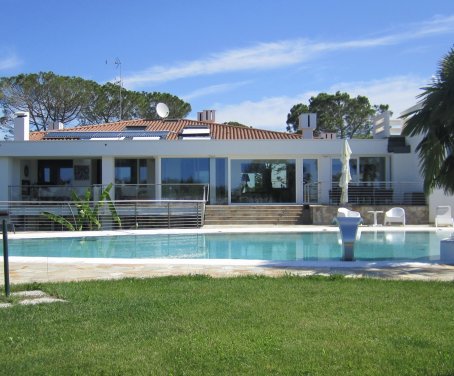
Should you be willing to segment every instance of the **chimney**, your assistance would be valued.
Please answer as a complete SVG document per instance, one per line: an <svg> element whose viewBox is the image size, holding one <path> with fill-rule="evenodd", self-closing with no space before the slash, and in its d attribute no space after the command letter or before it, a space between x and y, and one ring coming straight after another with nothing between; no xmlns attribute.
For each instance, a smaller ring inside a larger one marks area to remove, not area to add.
<svg viewBox="0 0 454 376"><path fill-rule="evenodd" d="M15 113L16 117L14 119L14 140L17 141L28 141L29 139L29 131L30 133L29 124L29 113L27 112L17 112Z"/></svg>
<svg viewBox="0 0 454 376"><path fill-rule="evenodd" d="M304 113L299 116L299 129L302 129L303 139L313 139L313 133L315 130L317 126L317 114L315 113Z"/></svg>
<svg viewBox="0 0 454 376"><path fill-rule="evenodd" d="M198 112L197 120L200 121L212 123L216 122L215 121L215 110L203 110L202 112Z"/></svg>
<svg viewBox="0 0 454 376"><path fill-rule="evenodd" d="M64 128L64 124L58 121L54 121L54 122L49 123L47 129L50 130L63 130Z"/></svg>

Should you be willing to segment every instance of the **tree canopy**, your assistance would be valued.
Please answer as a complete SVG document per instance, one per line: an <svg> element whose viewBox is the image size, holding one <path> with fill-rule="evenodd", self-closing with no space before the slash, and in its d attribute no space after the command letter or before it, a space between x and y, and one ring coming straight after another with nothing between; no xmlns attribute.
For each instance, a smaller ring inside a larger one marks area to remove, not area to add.
<svg viewBox="0 0 454 376"><path fill-rule="evenodd" d="M384 105L372 106L366 96L358 96L353 98L347 93L342 93L338 91L334 94L320 93L315 97L311 97L308 105L300 103L293 106L287 116L287 131L296 131L299 126L298 116L303 113L317 113L317 127L316 132L324 131L327 132L336 132L340 138L364 137L369 135L372 127L372 120L373 116L388 109L388 105Z"/></svg>
<svg viewBox="0 0 454 376"><path fill-rule="evenodd" d="M430 84L423 88L423 92L418 96L420 100L414 110L402 117L406 120L402 135L411 136L421 135L422 139L416 148L420 161L421 170L424 177L424 189L428 194L435 188L443 189L447 194L454 194L454 74L454 47L449 52L441 61L436 75Z"/></svg>
<svg viewBox="0 0 454 376"><path fill-rule="evenodd" d="M235 121L230 121L228 122L224 122L223 124L237 127L244 128L253 128L251 127L246 125Z"/></svg>
<svg viewBox="0 0 454 376"><path fill-rule="evenodd" d="M51 72L41 72L34 74L21 74L16 76L0 78L0 103L6 119L11 118L15 111L25 111L30 113L30 123L37 130L46 130L49 123L57 121L66 124L96 124L140 118L146 118L153 119L158 118L154 108L159 101L167 104L170 110L169 116L173 118L184 118L191 110L190 104L171 94L155 92L139 92L121 89L121 107L120 103L120 87L112 82L101 85L95 82L77 77L59 76Z"/></svg>

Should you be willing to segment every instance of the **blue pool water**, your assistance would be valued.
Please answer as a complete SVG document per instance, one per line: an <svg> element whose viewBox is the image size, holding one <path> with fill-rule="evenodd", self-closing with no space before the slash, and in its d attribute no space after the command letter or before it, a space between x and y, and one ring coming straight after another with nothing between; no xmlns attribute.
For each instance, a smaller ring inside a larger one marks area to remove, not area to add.
<svg viewBox="0 0 454 376"><path fill-rule="evenodd" d="M316 261L341 260L342 250L337 232L310 232L308 233L205 234L163 235L143 235L109 236L77 238L13 239L9 241L10 256L45 257L108 258L130 258L139 259L162 258L197 259L238 259L261 260L299 260ZM440 240L449 236L450 232L363 232L355 244L355 260L409 260L429 262L437 262L440 257L439 250Z"/></svg>

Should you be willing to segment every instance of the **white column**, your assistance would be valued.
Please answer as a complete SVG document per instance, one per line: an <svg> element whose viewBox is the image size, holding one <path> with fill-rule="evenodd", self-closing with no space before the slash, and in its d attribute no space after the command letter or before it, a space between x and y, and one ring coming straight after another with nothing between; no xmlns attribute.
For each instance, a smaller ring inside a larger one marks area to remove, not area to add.
<svg viewBox="0 0 454 376"><path fill-rule="evenodd" d="M304 188L303 181L303 160L298 158L295 162L295 183L296 199L296 203L300 205L304 203L304 196L303 192Z"/></svg>
<svg viewBox="0 0 454 376"><path fill-rule="evenodd" d="M0 201L8 201L9 191L9 185L13 185L12 172L12 166L11 159L6 157L2 157L1 159L0 157L0 170L2 175L2 179L0 179Z"/></svg>
<svg viewBox="0 0 454 376"><path fill-rule="evenodd" d="M229 158L227 158L227 185L228 203L230 206L231 202L231 159Z"/></svg>
<svg viewBox="0 0 454 376"><path fill-rule="evenodd" d="M155 161L155 174L156 194L156 200L161 200L162 196L162 187L161 164L161 158L156 156Z"/></svg>
<svg viewBox="0 0 454 376"><path fill-rule="evenodd" d="M209 199L210 204L215 204L216 202L216 159L214 158L210 158L209 184L209 188L210 200Z"/></svg>
<svg viewBox="0 0 454 376"><path fill-rule="evenodd" d="M102 185L105 187L111 183L115 184L115 161L114 157L107 156L103 156L102 159ZM110 191L110 195L113 201L115 198L115 189L114 189Z"/></svg>

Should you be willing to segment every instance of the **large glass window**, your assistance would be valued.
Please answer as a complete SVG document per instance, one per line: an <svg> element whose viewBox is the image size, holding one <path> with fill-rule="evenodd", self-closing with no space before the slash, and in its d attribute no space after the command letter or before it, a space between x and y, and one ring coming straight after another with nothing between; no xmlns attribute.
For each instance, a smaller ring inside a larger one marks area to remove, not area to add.
<svg viewBox="0 0 454 376"><path fill-rule="evenodd" d="M154 160L140 159L115 159L115 180L116 184L149 184L154 183L150 175L152 175L150 170L154 169Z"/></svg>
<svg viewBox="0 0 454 376"><path fill-rule="evenodd" d="M115 176L116 188L115 195L116 199L154 199L155 197L154 180L154 159L115 159Z"/></svg>
<svg viewBox="0 0 454 376"><path fill-rule="evenodd" d="M187 184L195 183L202 184L209 184L209 158L162 158L162 168L161 175L163 184L172 184L170 183Z"/></svg>
<svg viewBox="0 0 454 376"><path fill-rule="evenodd" d="M162 194L162 198L169 199L203 199L203 185L208 185L210 180L210 173L209 168L210 164L208 158L164 158L161 160Z"/></svg>
<svg viewBox="0 0 454 376"><path fill-rule="evenodd" d="M353 158L349 161L351 177L352 177L352 182L379 182L386 181L386 157L361 157L359 158ZM332 159L332 182L337 183L340 179L342 168L342 164L340 159Z"/></svg>
<svg viewBox="0 0 454 376"><path fill-rule="evenodd" d="M231 201L234 203L292 203L296 201L295 190L295 160L233 160L231 163L231 180L232 194Z"/></svg>
<svg viewBox="0 0 454 376"><path fill-rule="evenodd" d="M350 159L350 171L352 179L349 188L348 198L349 202L362 203L380 203L387 202L387 198L391 193L384 183L386 180L386 157L360 157ZM338 184L341 175L342 165L340 159L332 159L332 186L330 190L330 203L339 203L341 190Z"/></svg>
<svg viewBox="0 0 454 376"><path fill-rule="evenodd" d="M64 185L71 184L73 177L73 160L38 160L38 184L49 185Z"/></svg>
<svg viewBox="0 0 454 376"><path fill-rule="evenodd" d="M359 157L360 165L360 181L365 182L382 182L386 180L385 169L385 157Z"/></svg>
<svg viewBox="0 0 454 376"><path fill-rule="evenodd" d="M332 182L335 186L339 182L342 172L342 163L340 159L332 159ZM357 182L358 180L358 162L356 158L353 158L349 160L350 173L351 174L352 182Z"/></svg>
<svg viewBox="0 0 454 376"><path fill-rule="evenodd" d="M216 189L215 204L227 204L228 200L227 183L227 158L216 158L216 179L215 183L216 185Z"/></svg>
<svg viewBox="0 0 454 376"><path fill-rule="evenodd" d="M314 203L318 202L318 163L317 159L303 159L303 175L304 203Z"/></svg>
<svg viewBox="0 0 454 376"><path fill-rule="evenodd" d="M116 184L137 184L137 159L116 159L115 162L115 180Z"/></svg>

